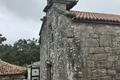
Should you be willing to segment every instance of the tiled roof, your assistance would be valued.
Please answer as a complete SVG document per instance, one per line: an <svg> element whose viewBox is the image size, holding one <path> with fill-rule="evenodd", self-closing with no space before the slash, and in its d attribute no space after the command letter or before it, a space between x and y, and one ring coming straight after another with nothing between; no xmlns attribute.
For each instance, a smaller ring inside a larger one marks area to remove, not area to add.
<svg viewBox="0 0 120 80"><path fill-rule="evenodd" d="M104 22L115 23L119 23L120 25L120 15L107 14L99 13L86 12L76 11L72 11L73 13L73 19L76 20L84 20L95 21Z"/></svg>
<svg viewBox="0 0 120 80"><path fill-rule="evenodd" d="M0 75L8 75L21 74L25 72L26 70L26 68L14 65L1 60L0 58Z"/></svg>

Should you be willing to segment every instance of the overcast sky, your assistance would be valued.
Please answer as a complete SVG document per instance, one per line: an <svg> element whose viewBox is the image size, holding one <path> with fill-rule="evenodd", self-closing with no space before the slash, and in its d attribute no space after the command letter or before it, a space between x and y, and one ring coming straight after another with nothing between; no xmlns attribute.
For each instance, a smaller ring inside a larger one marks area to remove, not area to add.
<svg viewBox="0 0 120 80"><path fill-rule="evenodd" d="M42 18L44 14L43 11L42 11L46 4L46 0L0 0L0 33L2 33L6 38L7 36L7 43L11 44L15 42L16 41L21 38L25 38L26 39L36 37L34 38L39 38L39 33L42 22L41 23L40 18ZM116 14L120 14L120 0L80 0L77 5L73 8L74 10L85 11L95 12L106 13Z"/></svg>

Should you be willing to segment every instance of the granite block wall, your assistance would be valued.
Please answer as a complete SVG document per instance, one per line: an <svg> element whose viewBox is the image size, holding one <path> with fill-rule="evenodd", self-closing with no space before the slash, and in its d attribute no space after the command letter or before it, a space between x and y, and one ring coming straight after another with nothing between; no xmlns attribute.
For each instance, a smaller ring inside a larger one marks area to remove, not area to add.
<svg viewBox="0 0 120 80"><path fill-rule="evenodd" d="M51 8L47 13L45 24L43 25L40 36L41 40L40 49L40 60L41 64L40 69L40 80L120 80L120 25L101 24L91 23L75 22L73 21L69 18L64 15L63 15L58 12L53 8Z"/></svg>
<svg viewBox="0 0 120 80"><path fill-rule="evenodd" d="M74 35L73 42L72 40L74 47L73 45L72 49L71 53L74 56L72 56L74 64L74 69L72 69L76 74L72 77L76 79L70 79L73 80L80 80L78 79L85 80L118 80L120 79L119 74L120 76L120 63L119 65L120 59L120 42L119 44L120 38L120 26L118 25L111 25L101 24L83 23L73 23L75 24L71 26L74 27ZM70 51L69 49L68 51ZM71 60L71 57L70 58ZM72 62L71 63L72 65ZM76 75L78 76L75 76Z"/></svg>

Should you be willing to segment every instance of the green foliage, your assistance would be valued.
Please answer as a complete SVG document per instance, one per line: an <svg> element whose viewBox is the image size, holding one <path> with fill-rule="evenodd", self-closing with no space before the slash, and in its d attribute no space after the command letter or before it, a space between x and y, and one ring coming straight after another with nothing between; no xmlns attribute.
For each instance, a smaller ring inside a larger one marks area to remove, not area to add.
<svg viewBox="0 0 120 80"><path fill-rule="evenodd" d="M14 63L13 64L24 66L22 65L30 64L32 62L39 61L40 54L39 53L39 47L38 40L37 40L33 38L31 41L31 39L25 40L27 39L21 39L16 42L15 42L13 46L9 45L5 44L7 45L1 45L0 48L0 58L10 63Z"/></svg>
<svg viewBox="0 0 120 80"><path fill-rule="evenodd" d="M0 34L0 44L2 44L2 42L6 41L6 38L1 35L3 34Z"/></svg>

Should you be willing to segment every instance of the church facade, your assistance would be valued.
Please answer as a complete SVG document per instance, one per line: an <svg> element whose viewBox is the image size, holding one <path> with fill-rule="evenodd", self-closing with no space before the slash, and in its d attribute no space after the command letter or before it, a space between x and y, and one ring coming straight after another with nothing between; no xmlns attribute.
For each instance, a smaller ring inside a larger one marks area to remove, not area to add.
<svg viewBox="0 0 120 80"><path fill-rule="evenodd" d="M46 16L44 17L43 22L42 28L40 32L40 64L41 62L40 71L40 80L120 80L120 16L118 15L107 14L97 13L86 12L76 11L72 11L70 10L73 6L77 4L77 0L48 0L47 6L45 7L44 11L46 12Z"/></svg>

